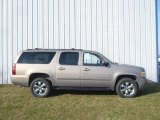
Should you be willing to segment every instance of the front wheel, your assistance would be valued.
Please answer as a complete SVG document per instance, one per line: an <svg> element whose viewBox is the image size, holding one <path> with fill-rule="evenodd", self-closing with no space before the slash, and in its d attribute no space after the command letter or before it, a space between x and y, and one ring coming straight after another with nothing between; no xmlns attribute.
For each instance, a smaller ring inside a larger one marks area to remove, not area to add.
<svg viewBox="0 0 160 120"><path fill-rule="evenodd" d="M36 97L45 97L49 96L49 95L51 91L51 86L48 80L47 80L43 78L36 78L36 79L32 81L30 88L31 88L32 95Z"/></svg>
<svg viewBox="0 0 160 120"><path fill-rule="evenodd" d="M133 80L130 78L124 78L122 79L117 83L116 88L116 92L120 97L127 98L132 98L136 96L138 92L138 87L134 80Z"/></svg>

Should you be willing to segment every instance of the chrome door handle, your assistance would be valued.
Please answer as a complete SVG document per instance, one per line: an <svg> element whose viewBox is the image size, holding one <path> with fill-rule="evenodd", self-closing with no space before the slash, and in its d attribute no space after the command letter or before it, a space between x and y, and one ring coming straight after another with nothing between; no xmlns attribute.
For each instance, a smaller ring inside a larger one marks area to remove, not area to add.
<svg viewBox="0 0 160 120"><path fill-rule="evenodd" d="M60 67L59 70L65 70L65 68L64 67Z"/></svg>
<svg viewBox="0 0 160 120"><path fill-rule="evenodd" d="M90 69L88 68L84 68L83 72L84 71L90 71Z"/></svg>

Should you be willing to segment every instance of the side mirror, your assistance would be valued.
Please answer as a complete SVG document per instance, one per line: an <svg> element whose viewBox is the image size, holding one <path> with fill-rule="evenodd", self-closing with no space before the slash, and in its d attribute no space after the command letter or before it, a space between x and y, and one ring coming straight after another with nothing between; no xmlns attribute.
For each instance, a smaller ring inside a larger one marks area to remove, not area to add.
<svg viewBox="0 0 160 120"><path fill-rule="evenodd" d="M104 62L103 65L103 66L107 66L106 67L110 64L108 62Z"/></svg>

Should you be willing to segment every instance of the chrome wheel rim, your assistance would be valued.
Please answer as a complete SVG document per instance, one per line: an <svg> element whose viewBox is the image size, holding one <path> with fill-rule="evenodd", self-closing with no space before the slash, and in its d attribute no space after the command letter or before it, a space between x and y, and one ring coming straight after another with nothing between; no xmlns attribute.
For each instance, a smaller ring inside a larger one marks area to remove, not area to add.
<svg viewBox="0 0 160 120"><path fill-rule="evenodd" d="M120 86L120 91L123 96L132 96L135 92L134 86L133 83L129 82L123 82Z"/></svg>
<svg viewBox="0 0 160 120"><path fill-rule="evenodd" d="M33 85L33 91L36 95L40 96L44 96L42 95L46 94L47 90L47 86L46 86L45 82L41 81L36 81Z"/></svg>

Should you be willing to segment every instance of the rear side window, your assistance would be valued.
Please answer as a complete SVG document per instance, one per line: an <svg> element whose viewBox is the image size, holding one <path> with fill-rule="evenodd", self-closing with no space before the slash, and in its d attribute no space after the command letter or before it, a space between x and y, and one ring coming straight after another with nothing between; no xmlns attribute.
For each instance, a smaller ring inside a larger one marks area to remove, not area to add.
<svg viewBox="0 0 160 120"><path fill-rule="evenodd" d="M18 61L18 63L31 64L49 64L53 58L55 54L55 52L23 52Z"/></svg>
<svg viewBox="0 0 160 120"><path fill-rule="evenodd" d="M78 65L79 53L77 52L62 52L60 56L59 63L62 65Z"/></svg>

